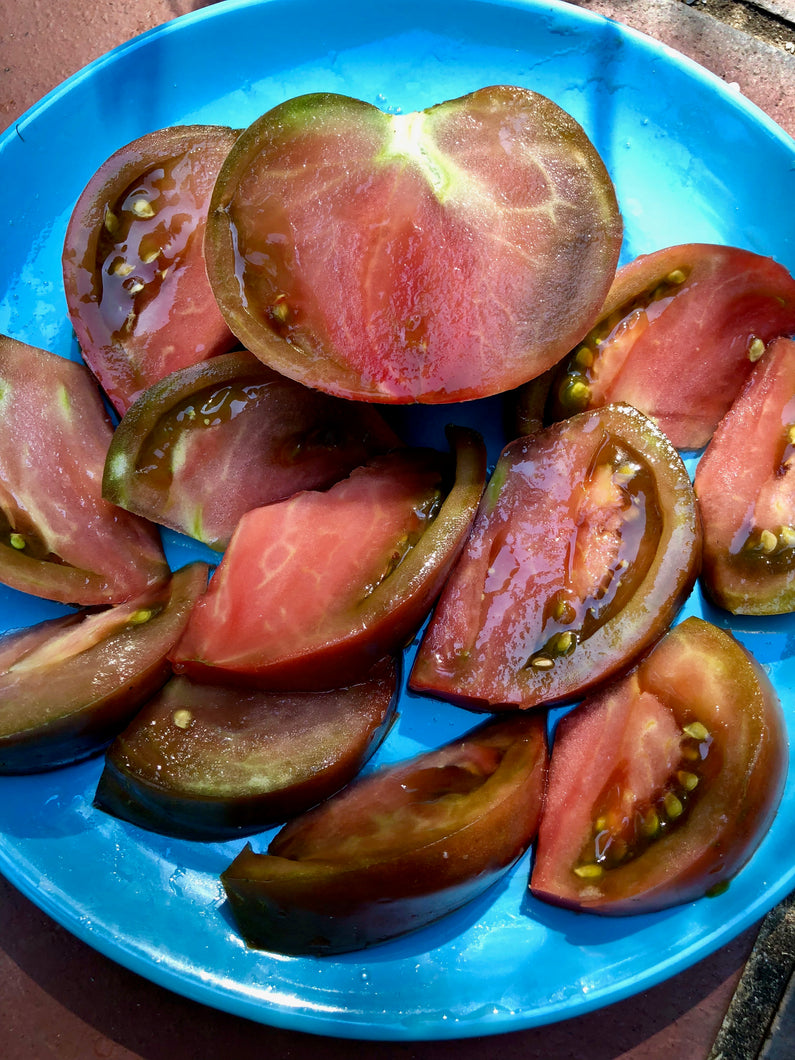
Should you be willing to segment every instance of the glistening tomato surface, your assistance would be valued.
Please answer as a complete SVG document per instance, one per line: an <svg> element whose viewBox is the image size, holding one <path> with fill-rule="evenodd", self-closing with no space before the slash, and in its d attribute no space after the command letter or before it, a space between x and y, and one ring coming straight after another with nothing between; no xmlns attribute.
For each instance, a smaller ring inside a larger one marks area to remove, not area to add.
<svg viewBox="0 0 795 1060"><path fill-rule="evenodd" d="M701 533L694 493L684 465L666 437L642 414L627 406L610 406L556 424L539 434L514 441L502 453L483 498L471 536L446 585L418 651L409 684L417 691L431 693L473 709L525 708L571 700L623 670L664 632L694 584L700 559Z"/></svg>
<svg viewBox="0 0 795 1060"><path fill-rule="evenodd" d="M516 715L491 721L452 743L361 779L314 810L286 825L263 855L246 846L221 877L241 932L251 946L287 953L336 953L359 949L424 926L476 897L494 883L512 866L534 839L541 811L548 759L545 723L540 716Z"/></svg>
<svg viewBox="0 0 795 1060"><path fill-rule="evenodd" d="M96 384L85 366L0 335L0 581L24 592L68 604L89 605L120 603L168 577L169 571L156 530L143 520L112 505L101 497L102 471L113 431Z"/></svg>
<svg viewBox="0 0 795 1060"><path fill-rule="evenodd" d="M213 194L206 234L207 270L221 309L244 346L284 375L343 397L393 403L458 401L503 391L529 380L558 360L591 327L613 278L623 233L614 190L604 165L581 127L551 100L522 88L496 85L412 114L387 114L360 100L332 94L303 95L273 108L244 131L224 163Z"/></svg>
<svg viewBox="0 0 795 1060"><path fill-rule="evenodd" d="M795 342L781 337L770 346L762 356L739 396L719 425L696 470L694 482L704 525L704 556L701 582L714 602L734 613L764 615L795 611Z"/></svg>
<svg viewBox="0 0 795 1060"><path fill-rule="evenodd" d="M203 242L207 211L216 175L237 134L229 128L213 126L176 126L152 132L116 151L92 177L77 202L68 225L63 252L63 279L69 314L84 357L118 412L125 413L139 393L171 372L231 348L234 341L217 306L206 277Z"/></svg>
<svg viewBox="0 0 795 1060"><path fill-rule="evenodd" d="M401 649L423 621L459 553L471 525L485 481L486 457L483 441L471 431L454 430L455 476L451 484L449 455L431 450L403 449L379 457L323 493L308 491L244 515L203 599L196 605L186 632L171 658L178 673L219 683L235 681L266 689L314 691L360 681L378 660Z"/></svg>
<svg viewBox="0 0 795 1060"><path fill-rule="evenodd" d="M216 839L259 831L308 809L347 784L379 745L393 719L399 669L393 659L388 661L369 681L327 692L279 694L196 684L176 676L140 712L110 746L95 797L95 806L142 827L183 838Z"/></svg>
<svg viewBox="0 0 795 1060"><path fill-rule="evenodd" d="M643 255L619 270L596 323L584 341L562 363L552 388L549 412L551 420L620 400L634 406L654 420L678 449L703 448L742 387L763 347L773 338L795 332L795 279L776 261L739 248L691 243Z"/></svg>
<svg viewBox="0 0 795 1060"><path fill-rule="evenodd" d="M103 495L117 505L223 550L227 545L240 517L247 511L286 498L303 489L322 489L342 478L372 456L401 444L373 406L343 401L305 387L274 372L250 354L242 351L219 356L173 373L143 393L117 426L108 453L103 481Z"/></svg>
<svg viewBox="0 0 795 1060"><path fill-rule="evenodd" d="M644 661L619 684L576 708L562 719L555 732L547 797L536 848L530 888L537 898L570 908L611 915L651 912L701 897L725 885L746 862L767 831L782 795L787 766L786 726L780 705L766 673L731 635L698 618L689 618L669 632Z"/></svg>
<svg viewBox="0 0 795 1060"><path fill-rule="evenodd" d="M0 773L22 773L50 769L85 757L106 745L128 722L138 708L166 682L171 671L166 657L185 627L191 607L206 585L208 566L195 563L176 572L168 583L146 591L129 602L98 612L85 612L46 622L0 639Z"/></svg>

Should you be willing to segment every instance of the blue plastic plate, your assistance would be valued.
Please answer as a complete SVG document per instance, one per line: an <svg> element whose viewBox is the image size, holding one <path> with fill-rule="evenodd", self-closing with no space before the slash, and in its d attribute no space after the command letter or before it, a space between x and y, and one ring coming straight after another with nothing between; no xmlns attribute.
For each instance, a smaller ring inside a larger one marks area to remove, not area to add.
<svg viewBox="0 0 795 1060"><path fill-rule="evenodd" d="M793 215L781 205L795 202L795 145L779 128L729 87L679 55L615 24L562 3L413 0L378 5L369 0L264 0L252 3L224 3L172 22L121 47L72 78L16 123L0 142L0 181L6 208L0 264L0 331L63 355L77 356L60 282L60 249L70 210L90 175L112 151L149 130L175 123L208 122L244 126L275 103L308 90L334 90L360 97L387 109L414 110L495 82L522 84L554 98L583 124L605 160L617 187L626 226L624 258L681 241L733 243L774 257L795 272ZM279 1027L357 1038L432 1039L514 1030L583 1013L647 988L720 947L778 903L795 885L792 838L795 818L795 768L776 822L751 861L724 894L659 914L612 920L554 910L527 897L528 858L493 892L430 929L361 954L331 959L290 959L247 950L228 921L218 876L242 844L197 844L157 837L103 815L91 807L101 763L96 760L46 775L0 779L0 869L25 894L77 936L136 972L201 1002ZM380 764L437 744L476 723L474 716L428 699L404 696L399 723L376 760ZM793 727L795 620L732 621L713 613L706 616L733 629L771 673ZM15 627L59 613L59 607L0 589L0 628ZM468 410L494 436L489 403ZM185 562L191 547L170 537L173 561ZM687 606L688 613L708 613L697 592Z"/></svg>

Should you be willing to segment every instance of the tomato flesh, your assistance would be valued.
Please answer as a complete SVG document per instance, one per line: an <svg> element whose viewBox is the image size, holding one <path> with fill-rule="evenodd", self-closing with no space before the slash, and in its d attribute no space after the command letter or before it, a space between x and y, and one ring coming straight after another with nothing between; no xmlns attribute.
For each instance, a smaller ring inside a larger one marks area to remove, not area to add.
<svg viewBox="0 0 795 1060"><path fill-rule="evenodd" d="M455 432L456 476L448 493L446 454L428 450L402 449L376 459L324 493L308 492L244 515L204 598L198 603L185 634L172 656L175 669L199 680L236 681L267 689L314 691L356 682L381 658L402 648L424 619L460 551L475 514L485 478L485 451L482 441L470 431Z"/></svg>
<svg viewBox="0 0 795 1060"><path fill-rule="evenodd" d="M336 792L353 778L376 749L393 721L397 682L397 665L390 659L371 680L341 689L317 693L277 694L197 684L176 676L145 706L108 749L94 804L104 811L148 829L184 838L221 839L237 834L258 831L300 813Z"/></svg>
<svg viewBox="0 0 795 1060"><path fill-rule="evenodd" d="M100 605L119 603L168 578L169 571L157 532L149 523L108 503L101 495L101 477L113 430L94 381L85 366L0 335L0 581L23 592L67 604Z"/></svg>
<svg viewBox="0 0 795 1060"><path fill-rule="evenodd" d="M211 204L206 237L207 272L226 319L244 346L281 373L341 397L393 403L459 401L504 391L536 375L557 361L592 324L614 275L623 230L614 191L603 164L580 126L548 99L524 89L497 85L407 116L388 114L362 101L331 94L304 95L273 108L244 131L222 167Z"/></svg>
<svg viewBox="0 0 795 1060"><path fill-rule="evenodd" d="M704 557L701 582L713 602L733 613L763 615L795 611L795 341L781 337L772 343L757 364L744 389L720 424L697 466L694 481L704 525Z"/></svg>
<svg viewBox="0 0 795 1060"><path fill-rule="evenodd" d="M227 545L240 517L247 511L286 498L304 489L324 489L376 454L401 445L399 440L373 407L343 401L309 389L278 375L245 351L220 355L172 374L143 393L117 426L106 460L102 495L124 508L223 550Z"/></svg>
<svg viewBox="0 0 795 1060"><path fill-rule="evenodd" d="M236 131L220 126L177 126L150 133L115 152L92 177L76 204L67 229L63 255L63 279L69 314L85 359L118 412L123 414L142 391L173 371L232 348L234 340L219 311L206 277L203 243L207 209L218 170L236 138Z"/></svg>
<svg viewBox="0 0 795 1060"><path fill-rule="evenodd" d="M0 639L0 773L22 773L40 771L76 761L100 750L125 726L139 707L165 683L171 672L166 656L185 628L190 610L206 585L208 566L196 563L175 573L168 583L148 590L130 601L100 612L85 612L42 623Z"/></svg>
<svg viewBox="0 0 795 1060"><path fill-rule="evenodd" d="M362 778L320 806L286 825L262 855L246 847L221 876L235 919L250 946L287 953L336 953L360 949L426 925L483 893L513 865L534 839L542 804L547 764L546 729L540 716L518 715L492 720L451 744Z"/></svg>
<svg viewBox="0 0 795 1060"><path fill-rule="evenodd" d="M643 255L619 270L597 322L581 344L561 363L550 397L549 418L555 420L589 408L619 401L629 403L650 417L679 449L702 449L740 390L760 349L775 337L795 331L795 280L783 267L772 260L739 248L690 243Z"/></svg>
<svg viewBox="0 0 795 1060"><path fill-rule="evenodd" d="M692 487L684 465L666 438L643 415L626 406L609 406L556 424L539 434L513 441L503 452L487 488L470 539L445 588L418 651L409 682L413 690L434 694L471 709L525 708L570 701L624 669L665 631L694 584L700 558L700 526Z"/></svg>
<svg viewBox="0 0 795 1060"><path fill-rule="evenodd" d="M782 709L765 671L729 633L693 616L672 629L637 667L617 684L575 708L559 722L554 738L547 797L538 837L530 885L535 897L566 907L610 916L652 912L708 895L726 885L750 857L765 834L781 798L787 771L787 738Z"/></svg>

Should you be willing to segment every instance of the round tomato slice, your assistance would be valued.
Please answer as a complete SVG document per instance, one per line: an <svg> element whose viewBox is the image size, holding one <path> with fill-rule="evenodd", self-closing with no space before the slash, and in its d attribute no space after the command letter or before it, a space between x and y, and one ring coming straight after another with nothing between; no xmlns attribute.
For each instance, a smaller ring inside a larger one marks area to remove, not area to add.
<svg viewBox="0 0 795 1060"><path fill-rule="evenodd" d="M203 599L197 603L185 634L171 657L176 671L201 680L222 683L232 681L272 690L315 691L360 681L380 659L399 651L421 625L462 547L473 520L485 481L486 457L483 441L470 430L455 430L455 479L450 486L447 454L425 449L403 449L381 456L324 492L308 491L244 515Z"/></svg>
<svg viewBox="0 0 795 1060"><path fill-rule="evenodd" d="M206 277L203 243L207 211L216 176L238 133L228 128L202 125L173 127L152 132L116 151L92 177L77 202L68 225L63 254L63 278L68 311L84 357L118 412L123 414L142 391L171 372L231 348L235 342L220 313Z"/></svg>
<svg viewBox="0 0 795 1060"><path fill-rule="evenodd" d="M668 633L642 663L621 682L573 710L560 721L554 737L547 798L538 837L530 886L534 896L558 905L595 913L617 915L652 912L719 891L745 864L767 831L782 795L787 767L787 739L783 712L765 671L731 635L700 619L690 617Z"/></svg>
<svg viewBox="0 0 795 1060"><path fill-rule="evenodd" d="M509 870L533 840L540 816L548 760L545 723L540 716L516 715L490 721L451 744L362 778L320 806L285 826L262 855L246 847L221 876L233 914L248 945L285 953L337 953L359 949L425 926L483 893Z"/></svg>
<svg viewBox="0 0 795 1060"><path fill-rule="evenodd" d="M173 836L205 840L258 831L303 812L340 789L355 776L383 739L394 717L398 666L390 659L372 679L343 689L314 693L281 694L199 685L177 676L149 702L109 747L94 803L104 811L145 828Z"/></svg>
<svg viewBox="0 0 795 1060"><path fill-rule="evenodd" d="M734 613L762 615L795 611L795 342L782 337L771 344L757 364L741 394L721 422L697 466L694 481L704 526L704 553L701 583L714 603Z"/></svg>
<svg viewBox="0 0 795 1060"><path fill-rule="evenodd" d="M223 550L242 515L249 510L284 499L303 489L324 489L373 456L402 444L374 407L345 401L302 386L274 372L248 352L225 353L172 374L143 393L117 426L108 454L103 481L103 496L119 506Z"/></svg>
<svg viewBox="0 0 795 1060"><path fill-rule="evenodd" d="M410 687L476 710L529 707L570 701L624 669L663 634L692 588L699 567L701 536L695 497L686 469L671 443L645 416L628 406L610 406L557 423L540 434L512 441L502 453L483 498L471 536L446 585L418 651L410 677Z"/></svg>
<svg viewBox="0 0 795 1060"><path fill-rule="evenodd" d="M166 584L148 590L130 601L100 612L83 612L39 624L0 639L0 773L23 773L45 770L84 758L102 748L125 726L140 706L164 684L172 672L166 656L185 628L191 608L206 586L208 567L199 563L180 569Z"/></svg>
<svg viewBox="0 0 795 1060"><path fill-rule="evenodd" d="M101 497L102 472L113 431L96 384L85 366L0 335L0 581L23 592L68 604L95 605L123 602L168 577L169 571L156 529L143 520L112 505Z"/></svg>
<svg viewBox="0 0 795 1060"><path fill-rule="evenodd" d="M773 338L795 332L795 279L773 260L739 248L689 243L639 257L618 271L598 320L584 341L562 362L552 389L548 418L553 420L619 400L634 406L655 421L679 449L700 449L708 442L718 422L731 405L765 345Z"/></svg>
<svg viewBox="0 0 795 1060"><path fill-rule="evenodd" d="M388 114L365 102L334 94L303 95L273 108L244 131L222 167L213 195L205 238L208 272L221 309L244 346L284 375L342 397L392 403L459 401L501 392L526 381L556 362L591 327L613 278L623 233L613 186L603 164L581 127L553 102L526 89L496 85L412 114Z"/></svg>

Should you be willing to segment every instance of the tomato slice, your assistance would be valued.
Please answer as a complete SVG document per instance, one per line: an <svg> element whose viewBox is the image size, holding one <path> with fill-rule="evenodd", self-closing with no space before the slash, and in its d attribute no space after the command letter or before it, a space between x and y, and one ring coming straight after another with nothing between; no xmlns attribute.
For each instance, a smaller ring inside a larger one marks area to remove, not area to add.
<svg viewBox="0 0 795 1060"><path fill-rule="evenodd" d="M172 658L176 671L209 682L237 681L266 689L311 691L337 687L360 680L379 659L400 650L423 621L461 549L470 528L485 481L486 454L480 437L464 429L453 432L456 455L455 479L448 493L446 453L405 448L376 459L324 493L308 491L244 515L204 598L197 604L187 629Z"/></svg>
<svg viewBox="0 0 795 1060"><path fill-rule="evenodd" d="M205 249L210 280L227 321L244 346L282 374L342 397L389 403L452 402L498 393L525 382L557 361L591 327L613 278L623 232L613 186L602 162L581 127L552 101L523 88L496 85L412 114L388 114L367 103L335 94L309 94L280 104L246 128L221 169L210 206Z"/></svg>
<svg viewBox="0 0 795 1060"><path fill-rule="evenodd" d="M117 505L223 550L243 512L287 498L302 489L324 489L376 454L402 444L373 406L349 403L307 388L273 372L251 354L236 351L175 372L143 393L117 426L108 454L103 482L103 495Z"/></svg>
<svg viewBox="0 0 795 1060"><path fill-rule="evenodd" d="M629 403L649 416L668 434L677 449L700 449L708 442L719 420L732 404L765 344L775 337L795 331L795 279L773 260L739 248L689 243L639 257L619 271L597 322L584 340L562 363L551 393L550 416L553 420L618 400Z"/></svg>
<svg viewBox="0 0 795 1060"><path fill-rule="evenodd" d="M236 922L249 945L285 953L336 953L359 949L424 926L478 896L505 874L533 841L540 815L547 769L546 728L541 716L517 715L493 720L448 745L358 780L319 807L287 824L271 843L267 854L257 854L247 845L221 876Z"/></svg>
<svg viewBox="0 0 795 1060"><path fill-rule="evenodd" d="M645 416L628 406L609 406L560 422L537 435L515 440L502 453L486 491L470 539L445 588L419 648L409 683L414 690L434 694L471 709L525 708L570 701L624 669L663 634L693 586L699 565L701 536L695 498L687 471L672 444Z"/></svg>
<svg viewBox="0 0 795 1060"><path fill-rule="evenodd" d="M132 600L103 611L74 614L38 624L0 639L0 773L23 773L44 770L76 761L102 749L127 723L140 706L165 683L171 672L166 656L184 630L191 607L206 586L208 567L198 562L176 572L168 583L148 590Z"/></svg>
<svg viewBox="0 0 795 1060"><path fill-rule="evenodd" d="M763 615L795 611L795 341L781 337L770 345L748 379L746 386L718 427L697 466L694 481L704 525L704 555L701 581L712 601L733 613Z"/></svg>
<svg viewBox="0 0 795 1060"><path fill-rule="evenodd" d="M101 497L101 477L113 430L94 381L85 366L0 335L0 581L16 589L67 604L92 605L123 602L168 577L169 571L156 530L143 520L115 507Z"/></svg>
<svg viewBox="0 0 795 1060"><path fill-rule="evenodd" d="M653 912L709 894L724 887L750 857L770 825L782 794L787 770L787 737L782 709L765 671L731 635L700 619L688 618L665 636L646 659L621 682L573 710L560 721L554 739L548 789L531 878L531 891L537 898L570 908L609 915Z"/></svg>
<svg viewBox="0 0 795 1060"><path fill-rule="evenodd" d="M327 692L282 694L200 685L176 676L152 699L110 746L94 802L99 808L142 827L173 836L205 840L258 831L300 813L336 792L355 776L383 739L394 717L398 665L390 659L371 680Z"/></svg>
<svg viewBox="0 0 795 1060"><path fill-rule="evenodd" d="M231 348L236 343L220 313L206 277L203 247L207 211L216 176L238 133L221 126L175 126L149 133L116 151L96 172L77 201L67 228L63 256L63 278L68 311L84 357L118 412L124 413L142 391L171 372Z"/></svg>

